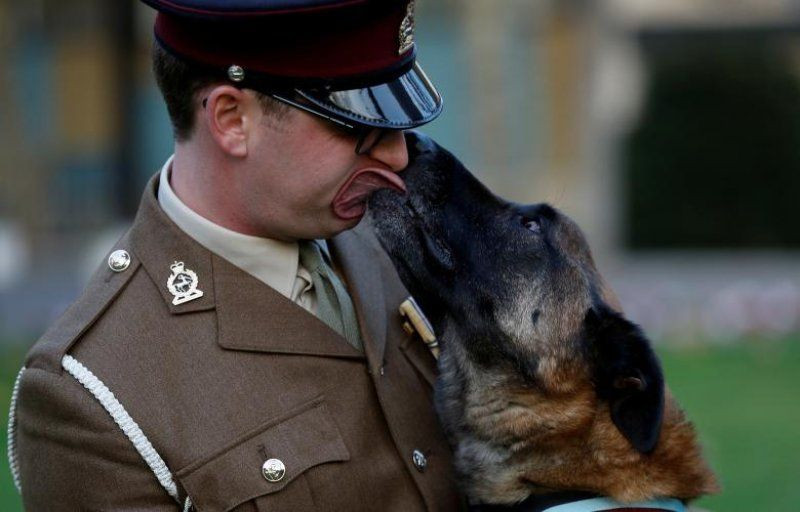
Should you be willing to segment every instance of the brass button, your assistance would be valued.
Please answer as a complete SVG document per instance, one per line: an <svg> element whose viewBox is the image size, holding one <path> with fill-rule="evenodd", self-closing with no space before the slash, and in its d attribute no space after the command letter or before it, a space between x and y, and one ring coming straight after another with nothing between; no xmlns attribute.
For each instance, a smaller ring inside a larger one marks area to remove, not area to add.
<svg viewBox="0 0 800 512"><path fill-rule="evenodd" d="M262 466L262 473L266 480L273 483L278 482L285 477L286 469L284 464L280 459L268 459Z"/></svg>
<svg viewBox="0 0 800 512"><path fill-rule="evenodd" d="M412 454L412 460L414 465L419 472L424 472L427 466L427 459L425 455L419 450L414 450Z"/></svg>
<svg viewBox="0 0 800 512"><path fill-rule="evenodd" d="M245 73L244 69L240 66L236 65L231 65L228 69L228 76L231 81L239 83L243 81L245 77Z"/></svg>
<svg viewBox="0 0 800 512"><path fill-rule="evenodd" d="M124 250L117 250L112 252L108 259L108 265L111 270L115 272L123 272L130 266L131 258L128 252Z"/></svg>

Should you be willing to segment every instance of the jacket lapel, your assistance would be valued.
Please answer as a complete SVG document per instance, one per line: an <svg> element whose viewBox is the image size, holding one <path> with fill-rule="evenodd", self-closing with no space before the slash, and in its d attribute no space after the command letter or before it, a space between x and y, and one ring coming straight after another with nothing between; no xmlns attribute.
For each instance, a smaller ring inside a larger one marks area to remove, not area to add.
<svg viewBox="0 0 800 512"><path fill-rule="evenodd" d="M161 210L156 199L158 179L158 173L147 185L137 216L131 229L131 242L133 250L157 288L170 312L174 314L184 314L213 309L215 305L215 297L211 267L211 253L175 225ZM186 268L194 272L197 277L197 289L203 292L202 297L179 305L173 304L174 297L167 288L167 282L172 274L171 265L177 262L183 262Z"/></svg>
<svg viewBox="0 0 800 512"><path fill-rule="evenodd" d="M345 339L314 316L273 289L202 246L180 229L163 212L156 201L158 174L148 184L139 212L131 232L132 249L163 298L165 305L171 314L177 315L216 310L219 345L227 349L236 350L351 358L364 358L362 354L347 343ZM170 266L178 260L197 275L197 288L203 292L202 297L177 305L173 303L174 297L167 287L167 281L172 273Z"/></svg>
<svg viewBox="0 0 800 512"><path fill-rule="evenodd" d="M364 339L365 352L372 371L378 371L383 364L384 354L387 336L387 307L383 285L384 278L377 249L365 240L364 229L368 229L363 221L357 228L340 234L331 240L330 246L333 258L340 268L348 284L348 288L355 307L361 332Z"/></svg>
<svg viewBox="0 0 800 512"><path fill-rule="evenodd" d="M365 350L371 371L378 371L383 364L387 344L395 344L399 347L428 383L433 385L436 375L437 362L417 334L410 335L402 328L403 320L399 312L399 306L409 295L399 278L389 258L375 236L368 216L355 228L341 234L331 240L331 250L349 285L349 289L355 305L365 345Z"/></svg>
<svg viewBox="0 0 800 512"><path fill-rule="evenodd" d="M313 315L279 293L215 254L212 258L218 325L218 344L224 348L234 350L356 358L363 358L362 354L350 345L343 337Z"/></svg>

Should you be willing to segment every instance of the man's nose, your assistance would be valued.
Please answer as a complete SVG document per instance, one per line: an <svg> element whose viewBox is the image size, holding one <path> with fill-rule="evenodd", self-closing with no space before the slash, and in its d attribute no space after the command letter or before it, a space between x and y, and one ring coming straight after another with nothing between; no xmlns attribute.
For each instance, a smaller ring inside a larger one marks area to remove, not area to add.
<svg viewBox="0 0 800 512"><path fill-rule="evenodd" d="M385 164L392 170L396 172L400 172L408 166L409 160L408 150L403 132L399 130L392 130L386 132L379 141L369 152L370 157Z"/></svg>

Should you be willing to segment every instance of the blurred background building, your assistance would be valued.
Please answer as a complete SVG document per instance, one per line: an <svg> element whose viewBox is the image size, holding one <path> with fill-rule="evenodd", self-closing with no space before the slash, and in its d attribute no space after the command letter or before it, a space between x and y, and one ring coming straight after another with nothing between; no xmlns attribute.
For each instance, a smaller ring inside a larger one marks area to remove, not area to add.
<svg viewBox="0 0 800 512"><path fill-rule="evenodd" d="M420 58L446 99L445 113L425 130L454 152L499 194L521 202L550 201L576 218L588 234L600 265L619 293L629 313L659 339L732 341L751 333L779 336L800 329L800 95L800 1L791 0L548 0L424 0L419 3ZM134 0L0 0L0 327L0 341L30 343L74 298L134 213L143 185L172 151L167 116L149 70L152 12Z"/></svg>

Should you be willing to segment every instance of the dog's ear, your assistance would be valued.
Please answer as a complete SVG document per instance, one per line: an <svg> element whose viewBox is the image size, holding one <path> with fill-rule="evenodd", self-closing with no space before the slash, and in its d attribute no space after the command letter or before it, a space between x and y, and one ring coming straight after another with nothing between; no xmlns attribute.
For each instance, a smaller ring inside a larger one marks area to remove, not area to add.
<svg viewBox="0 0 800 512"><path fill-rule="evenodd" d="M642 453L649 453L653 451L660 435L664 403L664 381L661 367L648 341L637 326L606 306L602 305L590 309L586 316L584 325L598 396L609 403L612 422L636 450Z"/></svg>

